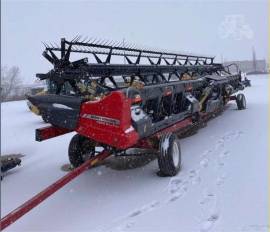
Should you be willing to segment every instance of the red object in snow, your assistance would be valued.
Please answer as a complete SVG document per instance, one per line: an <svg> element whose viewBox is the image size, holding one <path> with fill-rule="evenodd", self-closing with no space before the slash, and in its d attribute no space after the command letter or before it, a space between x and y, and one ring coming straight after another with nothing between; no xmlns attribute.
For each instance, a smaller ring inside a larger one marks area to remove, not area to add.
<svg viewBox="0 0 270 232"><path fill-rule="evenodd" d="M61 128L53 126L47 126L42 128L36 129L36 141L41 141L45 140L58 136L71 132L73 132L72 131L65 128Z"/></svg>
<svg viewBox="0 0 270 232"><path fill-rule="evenodd" d="M106 158L112 154L110 152L105 150L95 157L92 158L83 163L82 165L76 168L60 179L52 184L29 200L11 212L1 219L0 226L1 231L11 224L13 223L25 214L38 205L58 190L66 184L85 171L89 168L93 166L98 162L105 159Z"/></svg>
<svg viewBox="0 0 270 232"><path fill-rule="evenodd" d="M128 130L132 127L131 116L131 100L125 96L123 92L119 91L113 91L109 95L98 101L91 101L83 103L81 107L80 118L76 130L79 134L99 142L115 147L122 149L125 149L132 146L138 142L139 138L138 133L134 130Z"/></svg>

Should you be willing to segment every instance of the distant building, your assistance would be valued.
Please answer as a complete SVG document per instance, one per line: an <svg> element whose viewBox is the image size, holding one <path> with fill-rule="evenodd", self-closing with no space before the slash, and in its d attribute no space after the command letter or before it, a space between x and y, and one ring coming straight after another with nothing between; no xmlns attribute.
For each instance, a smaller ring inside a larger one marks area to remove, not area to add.
<svg viewBox="0 0 270 232"><path fill-rule="evenodd" d="M267 73L269 69L268 68L266 60L257 60L256 57L256 52L254 47L252 47L252 60L236 61L224 62L225 65L229 65L229 64L233 63L237 64L240 70L240 71L244 72L248 74L260 74ZM236 71L235 68L232 68L233 71Z"/></svg>
<svg viewBox="0 0 270 232"><path fill-rule="evenodd" d="M266 73L267 71L267 65L266 60L245 60L243 61L228 61L224 62L224 65L228 65L234 63L238 65L239 69L243 72L247 73L251 73L257 71L255 72ZM235 71L237 71L233 68L232 66L232 70Z"/></svg>

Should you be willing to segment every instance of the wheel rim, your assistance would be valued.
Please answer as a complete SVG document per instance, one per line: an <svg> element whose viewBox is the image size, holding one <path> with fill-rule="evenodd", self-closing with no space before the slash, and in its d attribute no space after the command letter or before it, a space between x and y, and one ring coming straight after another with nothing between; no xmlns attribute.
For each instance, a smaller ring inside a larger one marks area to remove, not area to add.
<svg viewBox="0 0 270 232"><path fill-rule="evenodd" d="M246 101L244 95L242 100L243 102L243 108L246 108Z"/></svg>
<svg viewBox="0 0 270 232"><path fill-rule="evenodd" d="M180 152L178 146L176 142L174 142L173 145L173 149L172 154L173 162L175 167L179 165L180 160L179 153Z"/></svg>
<svg viewBox="0 0 270 232"><path fill-rule="evenodd" d="M81 145L81 156L83 161L85 161L95 156L96 151L95 147L96 146L89 141L88 140L84 140Z"/></svg>

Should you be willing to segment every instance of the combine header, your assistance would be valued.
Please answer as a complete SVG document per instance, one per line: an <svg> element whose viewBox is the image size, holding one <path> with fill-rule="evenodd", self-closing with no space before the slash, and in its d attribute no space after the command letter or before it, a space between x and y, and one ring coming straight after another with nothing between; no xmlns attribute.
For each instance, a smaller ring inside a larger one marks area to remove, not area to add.
<svg viewBox="0 0 270 232"><path fill-rule="evenodd" d="M61 39L61 46L50 46L46 44L43 56L55 67L46 74L36 74L42 80L48 80L52 88L51 94L45 95L28 97L32 104L38 107L43 117L47 122L52 123L51 127L37 129L36 140L40 141L73 131L78 132L70 142L69 151L69 157L71 163L75 168L89 158L96 155L100 150L107 149L111 150L116 154L123 154L126 149L142 147L154 148L159 150L158 156L160 172L165 175L174 176L180 169L180 146L176 136L172 133L178 124L192 124L200 122L206 114L213 114L222 109L229 100L235 99L239 109L245 109L245 95L231 96L236 92L243 89L240 73L231 74L229 68L214 62L214 57L186 54L176 52L152 50L149 49L87 41L81 41L77 38L71 41ZM72 53L80 53L91 56L92 62L88 62L88 57L70 62L70 58ZM56 52L60 52L60 56L56 56ZM168 133L160 133L164 130Z"/></svg>
<svg viewBox="0 0 270 232"><path fill-rule="evenodd" d="M52 126L36 129L36 140L41 141L74 131L76 132L69 145L69 160L74 168L60 184L56 183L38 195L22 207L29 209L35 206L66 183L95 163L113 154L118 155L125 154L126 150L132 148L155 149L157 153L159 168L159 174L163 176L174 176L181 170L181 150L178 135L182 135L206 121L223 110L228 101L235 99L239 110L246 109L245 95L241 94L235 95L239 90L244 90L240 72L230 73L230 67L214 62L214 57L167 51L152 50L147 48L139 48L132 46L123 46L119 43L109 43L90 41L81 41L78 37L70 41L61 38L60 46L45 45L44 57L53 65L53 69L47 73L36 75L42 80L47 80L49 86L49 93L45 95L33 96L28 96L28 100L38 109L42 116ZM15 210L16 218L12 213L4 218L7 226L9 221L14 221L26 212L20 209ZM71 61L72 55L81 53L88 56L79 60Z"/></svg>

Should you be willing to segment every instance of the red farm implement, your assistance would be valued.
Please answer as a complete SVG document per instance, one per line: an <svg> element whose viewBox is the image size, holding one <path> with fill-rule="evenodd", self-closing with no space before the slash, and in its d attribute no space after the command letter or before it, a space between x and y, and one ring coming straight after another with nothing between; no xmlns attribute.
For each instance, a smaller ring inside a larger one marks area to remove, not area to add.
<svg viewBox="0 0 270 232"><path fill-rule="evenodd" d="M141 49L109 43L95 43L91 41L80 41L78 37L71 41L62 39L60 46L49 46L45 43L44 57L55 67L46 74L36 74L42 80L46 80L50 87L47 95L28 96L28 100L37 108L42 116L52 126L36 129L36 140L41 141L74 131L76 132L69 145L69 154L70 163L75 169L9 214L1 220L1 228L3 229L19 218L77 176L100 161L111 155L123 155L129 148L139 148L156 150L159 168L159 174L163 176L172 176L177 175L181 168L181 149L178 137L197 129L203 123L224 109L228 101L235 100L239 111L246 108L245 96L241 94L235 95L235 93L244 88L241 78L240 72L231 73L230 68L214 62L214 57L177 53L179 52L151 50L145 48ZM69 57L73 53L80 53L89 55L92 62L85 58L71 62ZM60 58L55 55L60 52Z"/></svg>

